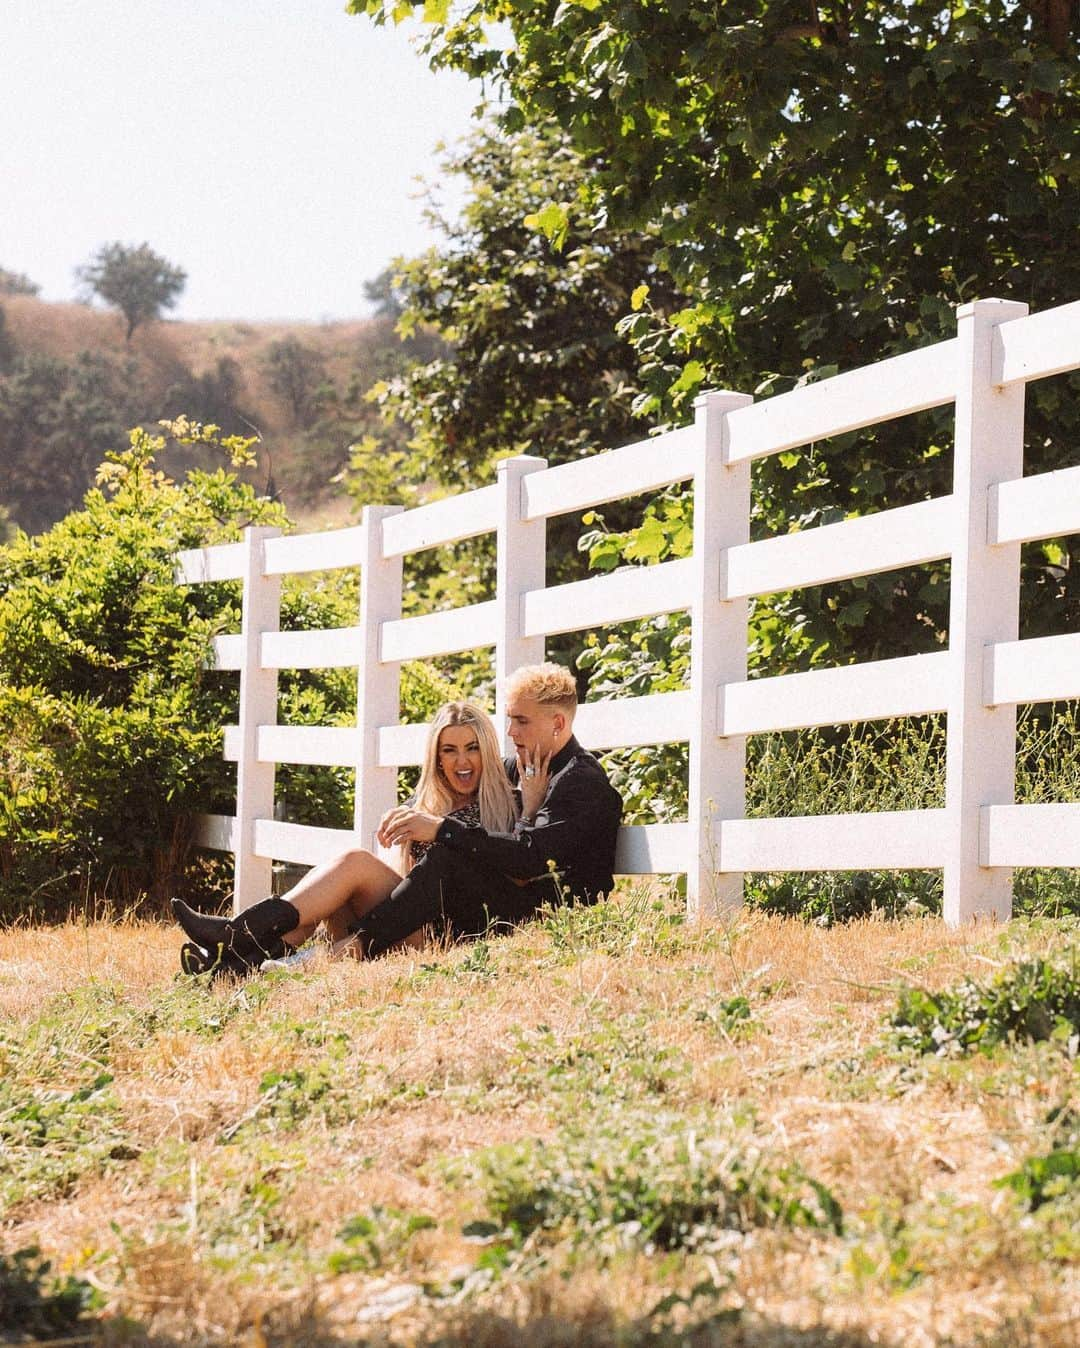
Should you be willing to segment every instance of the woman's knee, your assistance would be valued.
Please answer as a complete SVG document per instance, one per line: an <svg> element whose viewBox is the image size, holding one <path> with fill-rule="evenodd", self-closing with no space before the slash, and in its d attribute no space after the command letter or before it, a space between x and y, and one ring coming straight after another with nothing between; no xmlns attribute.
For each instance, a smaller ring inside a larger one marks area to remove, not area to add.
<svg viewBox="0 0 1080 1348"><path fill-rule="evenodd" d="M354 847L345 850L336 859L336 864L338 868L352 875L362 875L370 871L374 865L379 864L377 859L371 851L358 847Z"/></svg>

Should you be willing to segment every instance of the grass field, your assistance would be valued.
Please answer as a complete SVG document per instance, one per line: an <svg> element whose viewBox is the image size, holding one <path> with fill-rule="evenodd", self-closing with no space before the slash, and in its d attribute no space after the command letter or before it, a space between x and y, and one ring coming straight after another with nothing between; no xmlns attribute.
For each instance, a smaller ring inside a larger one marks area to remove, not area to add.
<svg viewBox="0 0 1080 1348"><path fill-rule="evenodd" d="M174 977L178 931L155 923L7 929L0 939L0 1338L148 1344L439 1344L502 1348L660 1344L863 1348L870 1344L1038 1347L1080 1344L1080 1102L1076 1085L1080 984L1077 921L1039 919L951 932L933 918L820 927L750 912L698 928L683 924L676 905L632 891L608 906L558 913L509 939L214 987ZM48 1271L16 1251L38 1246Z"/></svg>

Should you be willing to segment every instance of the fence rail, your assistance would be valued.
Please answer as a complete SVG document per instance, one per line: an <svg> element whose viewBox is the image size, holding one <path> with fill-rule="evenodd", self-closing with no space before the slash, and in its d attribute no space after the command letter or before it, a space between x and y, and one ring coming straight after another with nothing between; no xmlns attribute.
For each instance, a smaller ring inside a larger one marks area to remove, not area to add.
<svg viewBox="0 0 1080 1348"><path fill-rule="evenodd" d="M579 710L578 735L593 748L688 742L690 806L686 822L622 828L616 864L620 874L685 872L693 912L738 903L746 871L942 868L947 921L1010 913L1013 867L1080 865L1080 804L1015 804L1015 706L1080 695L1080 634L1018 640L1019 552L1021 543L1080 532L1080 467L1023 477L1023 399L1027 382L1080 367L1080 301L1029 317L1023 304L987 299L960 308L956 337L756 404L741 394L712 392L699 398L693 425L557 468L524 456L501 463L496 484L413 509L369 506L359 526L305 536L250 528L243 542L183 553L177 563L181 582L242 581L242 631L214 640L215 666L240 672L240 724L225 729L225 756L239 764L236 815L201 817L201 842L236 855L236 903L241 909L268 892L272 860L318 863L354 840L371 847L378 818L394 801L396 768L420 762L425 727L398 724L400 662L491 646L497 675L542 657L544 637L686 609L691 618L691 684L686 691L587 704ZM761 732L932 713L947 713L946 800L942 809L799 818L745 819L745 736ZM955 404L954 481L950 496L750 543L750 462L824 438L950 403ZM949 649L924 655L748 681L746 663L747 603L752 597L943 560L950 559ZM695 530L692 557L551 587L544 584L546 519L685 481L694 484ZM402 557L414 552L493 532L497 551L496 598L463 608L419 617L402 617ZM274 820L274 766L279 762L350 766L358 772L353 830L307 828ZM325 631L279 632L279 578L287 573L358 566L362 595L357 625ZM358 668L357 722L351 727L288 727L276 725L276 670L332 666Z"/></svg>

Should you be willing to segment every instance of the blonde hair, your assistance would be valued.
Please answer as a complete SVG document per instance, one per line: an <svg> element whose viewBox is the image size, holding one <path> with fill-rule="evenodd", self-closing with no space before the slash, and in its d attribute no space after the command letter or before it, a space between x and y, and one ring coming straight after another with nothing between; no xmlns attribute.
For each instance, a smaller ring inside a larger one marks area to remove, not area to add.
<svg viewBox="0 0 1080 1348"><path fill-rule="evenodd" d="M572 718L578 706L576 682L568 669L552 662L521 667L510 676L506 684L507 696L522 696L546 706L562 711Z"/></svg>
<svg viewBox="0 0 1080 1348"><path fill-rule="evenodd" d="M492 721L485 712L468 702L457 701L444 704L438 709L430 725L419 780L414 797L414 807L420 811L445 817L454 807L454 795L439 768L438 751L441 731L447 727L466 726L474 729L480 752L482 769L477 799L482 827L493 832L510 832L518 815L516 802L505 771L498 740ZM406 868L412 862L408 843L402 848L402 863Z"/></svg>

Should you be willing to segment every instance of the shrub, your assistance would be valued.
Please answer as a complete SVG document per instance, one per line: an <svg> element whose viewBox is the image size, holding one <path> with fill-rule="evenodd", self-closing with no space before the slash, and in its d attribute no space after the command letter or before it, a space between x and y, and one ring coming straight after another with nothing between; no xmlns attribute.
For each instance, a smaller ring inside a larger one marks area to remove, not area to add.
<svg viewBox="0 0 1080 1348"><path fill-rule="evenodd" d="M180 586L173 575L177 550L236 539L247 523L286 523L283 511L225 471L192 470L181 484L170 481L153 466L165 438L132 431L128 450L111 456L83 507L37 538L19 535L0 555L0 917L56 915L91 895L126 908L196 882L192 871L183 879L192 851L188 822L194 810L232 811L232 768L222 760L220 726L235 717L235 680L206 669L211 636L240 623L236 585ZM355 677L331 670L283 673L279 689L285 718L297 723L347 723L355 714ZM331 627L355 622L355 579L308 579L284 587L281 618L284 627ZM338 769L283 769L282 784L301 819L348 823L350 782ZM242 454L247 446L181 420L170 427L184 443L214 444ZM436 681L415 675L407 682L422 703L431 699Z"/></svg>

